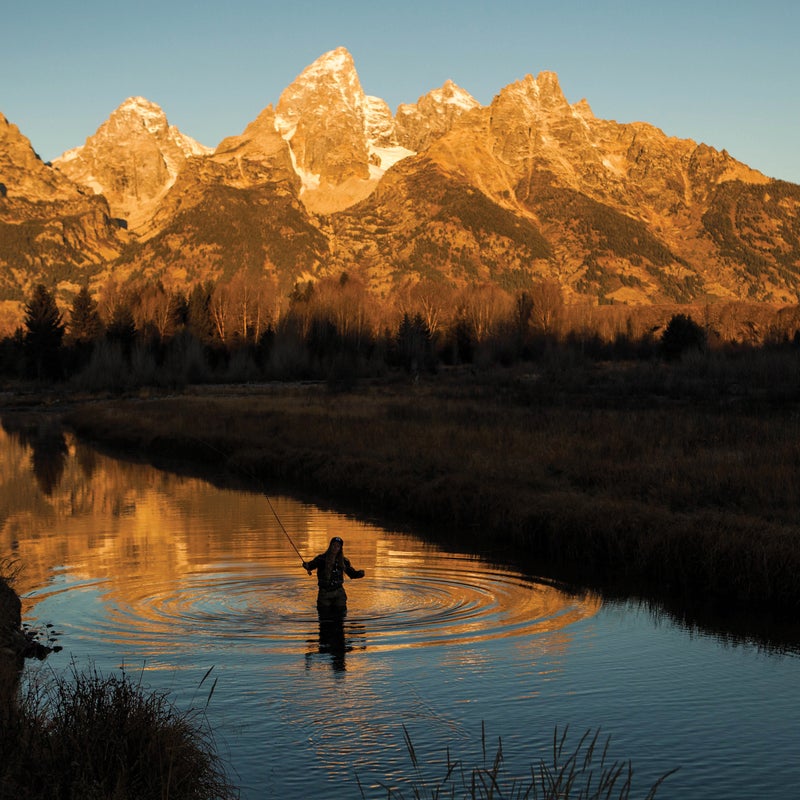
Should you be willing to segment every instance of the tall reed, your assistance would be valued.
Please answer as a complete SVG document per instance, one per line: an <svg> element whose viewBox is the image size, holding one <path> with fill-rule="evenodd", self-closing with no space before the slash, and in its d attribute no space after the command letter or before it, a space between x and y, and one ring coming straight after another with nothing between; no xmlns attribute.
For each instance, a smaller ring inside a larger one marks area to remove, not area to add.
<svg viewBox="0 0 800 800"><path fill-rule="evenodd" d="M426 768L419 756L408 730L403 726L404 739L411 763L412 775L403 781L414 800L445 800L503 800L630 800L634 789L634 771L631 761L612 760L610 756L610 736L601 741L600 731L587 730L575 745L568 747L568 728L554 730L551 754L530 765L530 773L526 778L510 776L504 772L505 759L501 739L492 758L487 761L486 732L482 724L482 744L483 758L480 764L471 766L452 758L448 747L442 775L432 776L436 768ZM647 790L643 800L653 800L664 781L677 770L662 774ZM379 783L389 800L405 800L402 788ZM366 797L363 787L359 784L362 798Z"/></svg>

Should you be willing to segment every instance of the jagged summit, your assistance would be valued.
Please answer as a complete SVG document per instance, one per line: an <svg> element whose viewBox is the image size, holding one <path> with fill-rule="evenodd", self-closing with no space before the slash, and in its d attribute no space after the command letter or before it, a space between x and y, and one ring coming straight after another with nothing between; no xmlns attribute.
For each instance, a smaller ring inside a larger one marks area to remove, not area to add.
<svg viewBox="0 0 800 800"><path fill-rule="evenodd" d="M461 108L466 111L480 107L480 103L466 91L453 82L451 79L447 79L443 86L430 92L429 95L432 99L444 105L450 104Z"/></svg>
<svg viewBox="0 0 800 800"><path fill-rule="evenodd" d="M127 98L112 114L112 118L132 115L139 120L150 133L155 134L163 133L169 126L166 115L159 105L140 96Z"/></svg>
<svg viewBox="0 0 800 800"><path fill-rule="evenodd" d="M495 98L495 103L499 97L512 97L532 108L543 110L564 109L569 105L561 89L557 74L549 71L544 71L535 77L529 73L522 79L514 82L503 88Z"/></svg>
<svg viewBox="0 0 800 800"><path fill-rule="evenodd" d="M29 140L20 132L19 128L0 113L0 181L2 196L12 200L19 197L31 200L71 200L79 196L79 188L43 162L35 152Z"/></svg>
<svg viewBox="0 0 800 800"><path fill-rule="evenodd" d="M96 146L98 140L107 139L122 135L126 136L147 135L164 140L170 140L186 157L204 155L211 152L211 148L205 146L179 131L175 126L170 126L166 114L158 104L140 96L134 96L126 99L111 113L107 121L100 126L94 136L88 138L85 144L67 151L53 162L60 165L79 157L89 147ZM168 161L167 165L174 174L179 167Z"/></svg>
<svg viewBox="0 0 800 800"><path fill-rule="evenodd" d="M340 46L319 56L316 60L302 70L301 76L310 79L313 77L333 75L349 75L355 72L355 65L353 57L346 47Z"/></svg>
<svg viewBox="0 0 800 800"><path fill-rule="evenodd" d="M280 96L275 113L276 128L289 144L294 166L302 182L302 198L308 208L327 213L345 208L367 196L389 167L413 153L399 144L391 111L382 99L365 95L351 54L346 48L340 47L323 55L302 71Z"/></svg>
<svg viewBox="0 0 800 800"><path fill-rule="evenodd" d="M159 105L142 97L130 97L124 101L83 145L66 152L52 163L56 168L75 182L105 196L109 203L113 214L126 220L131 228L138 228L150 218L158 202L172 185L187 159L208 154L211 150L182 133L168 122L166 115Z"/></svg>
<svg viewBox="0 0 800 800"><path fill-rule="evenodd" d="M402 104L398 107L395 119L398 141L410 150L420 151L448 132L462 116L482 107L477 100L451 80L447 80L442 87L433 90L418 99L415 104Z"/></svg>
<svg viewBox="0 0 800 800"><path fill-rule="evenodd" d="M82 283L101 264L116 258L124 241L124 235L110 216L106 199L82 188L51 166L43 162L35 152L29 140L0 113L0 326L5 325L7 332L22 323L22 304L18 299L29 295L35 283L44 282L50 285L57 280L60 287L72 288L71 280Z"/></svg>
<svg viewBox="0 0 800 800"><path fill-rule="evenodd" d="M304 69L282 93L276 107L276 126L280 133L288 140L292 138L300 116L310 111L319 115L332 106L338 106L354 114L363 113L365 98L351 53L341 46L321 56ZM310 103L315 100L320 101L321 105L311 109Z"/></svg>

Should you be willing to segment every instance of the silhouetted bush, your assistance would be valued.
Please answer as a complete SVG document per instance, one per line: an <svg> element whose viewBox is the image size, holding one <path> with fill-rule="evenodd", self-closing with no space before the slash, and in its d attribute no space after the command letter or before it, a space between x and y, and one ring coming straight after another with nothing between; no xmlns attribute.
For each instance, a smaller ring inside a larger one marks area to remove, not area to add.
<svg viewBox="0 0 800 800"><path fill-rule="evenodd" d="M666 360L676 360L689 350L701 350L705 347L707 338L704 328L696 323L690 316L679 314L671 318L662 336L661 343L663 354Z"/></svg>
<svg viewBox="0 0 800 800"><path fill-rule="evenodd" d="M133 377L131 373L130 364L124 353L121 343L101 339L94 348L88 363L82 370L72 377L70 383L74 388L86 391L124 391L130 389L133 385Z"/></svg>
<svg viewBox="0 0 800 800"><path fill-rule="evenodd" d="M11 377L21 377L24 370L24 342L22 329L18 329L13 337L6 337L0 341L0 374Z"/></svg>
<svg viewBox="0 0 800 800"><path fill-rule="evenodd" d="M210 379L211 373L207 350L188 330L184 330L168 341L166 345L161 369L164 385L181 386L195 383L204 383Z"/></svg>

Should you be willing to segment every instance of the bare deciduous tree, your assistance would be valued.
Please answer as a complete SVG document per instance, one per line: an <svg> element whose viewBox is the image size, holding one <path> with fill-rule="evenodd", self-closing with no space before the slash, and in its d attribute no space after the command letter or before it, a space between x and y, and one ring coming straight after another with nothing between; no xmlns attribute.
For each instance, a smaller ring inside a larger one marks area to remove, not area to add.
<svg viewBox="0 0 800 800"><path fill-rule="evenodd" d="M531 312L531 323L536 331L546 335L550 335L557 332L564 304L562 287L556 280L543 280L534 284L529 291L532 305Z"/></svg>
<svg viewBox="0 0 800 800"><path fill-rule="evenodd" d="M508 318L513 301L507 292L492 284L472 284L461 291L458 302L458 317L469 325L476 342L482 342L493 333L501 322Z"/></svg>

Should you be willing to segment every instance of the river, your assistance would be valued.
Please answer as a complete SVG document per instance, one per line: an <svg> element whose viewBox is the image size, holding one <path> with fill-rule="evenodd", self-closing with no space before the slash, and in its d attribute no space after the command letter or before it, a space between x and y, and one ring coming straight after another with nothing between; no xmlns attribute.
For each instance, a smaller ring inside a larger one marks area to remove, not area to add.
<svg viewBox="0 0 800 800"><path fill-rule="evenodd" d="M699 632L632 603L604 603L595 594L567 592L545 576L528 575L466 553L446 551L407 531L392 530L283 496L266 497L102 455L46 421L18 433L6 419L0 435L0 558L16 561L21 569L16 581L26 623L54 635L63 650L25 668L29 681L77 667L111 673L123 669L154 690L167 692L179 708L204 708L219 750L244 798L385 797L387 785L413 796L407 781L415 775L404 736L407 731L425 776L442 775L447 752L468 766L482 764L484 731L490 762L501 741L505 776L524 780L530 765L548 757L555 728L575 742L589 729L610 738L609 757L632 763L637 798L662 774L677 767L658 791L658 798L785 798L800 793L800 663L797 647L773 648ZM347 583L348 613L341 625L320 621L315 609L315 581L301 568L301 560L323 551L334 534L343 538L346 555L367 577Z"/></svg>

